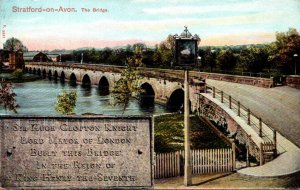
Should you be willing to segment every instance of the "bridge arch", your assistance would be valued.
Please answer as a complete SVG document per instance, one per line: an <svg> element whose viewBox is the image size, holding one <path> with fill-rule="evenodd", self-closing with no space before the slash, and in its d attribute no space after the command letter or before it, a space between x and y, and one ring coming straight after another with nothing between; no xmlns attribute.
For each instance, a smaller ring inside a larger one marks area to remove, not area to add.
<svg viewBox="0 0 300 190"><path fill-rule="evenodd" d="M50 69L48 72L48 78L51 79L52 77L52 71Z"/></svg>
<svg viewBox="0 0 300 190"><path fill-rule="evenodd" d="M60 80L61 82L65 82L65 74L63 70L60 75Z"/></svg>
<svg viewBox="0 0 300 190"><path fill-rule="evenodd" d="M55 69L53 76L54 80L57 80L58 76L58 73Z"/></svg>
<svg viewBox="0 0 300 190"><path fill-rule="evenodd" d="M45 78L46 78L46 76L47 74L45 69L43 69L42 73L42 77Z"/></svg>
<svg viewBox="0 0 300 190"><path fill-rule="evenodd" d="M171 111L176 111L183 110L184 100L184 90L181 88L177 88L179 89L174 90L171 94L167 102L167 109Z"/></svg>
<svg viewBox="0 0 300 190"><path fill-rule="evenodd" d="M155 92L153 86L147 82L143 83L140 87L141 89L140 98L140 106L143 107L154 107L155 99Z"/></svg>
<svg viewBox="0 0 300 190"><path fill-rule="evenodd" d="M35 68L33 68L33 74L37 74L37 72Z"/></svg>
<svg viewBox="0 0 300 190"><path fill-rule="evenodd" d="M86 87L90 87L91 85L91 80L88 74L85 74L83 77L82 82L82 86Z"/></svg>
<svg viewBox="0 0 300 190"><path fill-rule="evenodd" d="M70 81L70 85L76 85L77 83L77 79L75 74L73 72L70 76L69 81Z"/></svg>
<svg viewBox="0 0 300 190"><path fill-rule="evenodd" d="M32 74L32 69L31 66L28 70L28 73Z"/></svg>
<svg viewBox="0 0 300 190"><path fill-rule="evenodd" d="M41 70L42 69L38 68L37 73L37 75L41 76Z"/></svg>
<svg viewBox="0 0 300 190"><path fill-rule="evenodd" d="M109 90L110 86L109 81L106 76L102 76L99 81L98 86L99 91L100 95L107 95L109 94Z"/></svg>

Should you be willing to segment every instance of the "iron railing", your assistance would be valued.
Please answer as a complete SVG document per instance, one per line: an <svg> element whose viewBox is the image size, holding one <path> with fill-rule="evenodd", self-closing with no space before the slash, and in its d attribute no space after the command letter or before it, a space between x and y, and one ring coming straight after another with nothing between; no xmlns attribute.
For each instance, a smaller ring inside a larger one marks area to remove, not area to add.
<svg viewBox="0 0 300 190"><path fill-rule="evenodd" d="M261 137L264 142L268 143L272 143L276 145L281 147L284 152L286 150L285 149L277 143L276 136L277 131L276 130L271 128L264 122L263 122L262 118L253 113L248 107L244 105L239 101L235 99L230 95L221 90L218 89L213 86L206 84L206 92L211 91L213 98L220 100L220 102L227 106L237 114L237 115L245 120L248 126L249 126ZM271 134L266 131L268 130L274 132Z"/></svg>

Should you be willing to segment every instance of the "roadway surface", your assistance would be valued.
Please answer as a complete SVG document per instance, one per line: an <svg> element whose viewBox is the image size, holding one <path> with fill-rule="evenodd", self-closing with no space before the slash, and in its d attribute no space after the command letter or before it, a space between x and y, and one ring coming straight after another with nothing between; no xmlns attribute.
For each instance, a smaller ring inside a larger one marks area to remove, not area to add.
<svg viewBox="0 0 300 190"><path fill-rule="evenodd" d="M233 83L208 79L206 81L208 85L214 86L218 89L223 91L231 96L245 106L249 108L255 115L260 116L265 123L269 126L275 129L285 137L291 141L300 148L300 90L285 86L272 88L265 88L257 87L249 85Z"/></svg>

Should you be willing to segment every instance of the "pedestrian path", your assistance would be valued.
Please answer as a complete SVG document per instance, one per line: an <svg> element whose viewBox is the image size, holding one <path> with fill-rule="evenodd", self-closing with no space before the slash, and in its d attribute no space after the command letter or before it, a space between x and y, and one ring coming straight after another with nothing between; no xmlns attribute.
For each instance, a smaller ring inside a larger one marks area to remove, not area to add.
<svg viewBox="0 0 300 190"><path fill-rule="evenodd" d="M291 144L287 142L285 147L287 150L286 152L280 155L275 159L261 166L252 167L248 167L237 171L237 172L245 175L249 175L259 177L270 177L281 176L291 174L300 171L300 149L291 143Z"/></svg>
<svg viewBox="0 0 300 190"><path fill-rule="evenodd" d="M239 170L238 172L242 174L255 176L266 177L286 175L300 171L300 149L294 144L282 135L279 133L277 133L277 147L280 154L276 159L261 166L254 167L250 167ZM214 98L211 91L208 93L201 94L219 106L231 116L245 131L249 136L250 134L252 139L256 144L259 148L260 143L264 142L269 139L273 135L273 130L265 124L263 127L265 136L261 137L258 134L257 128L254 127L246 122L245 118L238 116L237 115L234 109L230 109L226 103L221 103L220 98ZM241 114L245 114L245 110L241 109ZM256 123L258 121L252 120Z"/></svg>
<svg viewBox="0 0 300 190"><path fill-rule="evenodd" d="M300 90L285 86L281 87L269 88L263 88L249 85L233 83L208 79L207 78L206 83L219 89L230 95L247 107L253 112L261 117L265 123L273 129L275 129L281 134L287 138L300 148Z"/></svg>

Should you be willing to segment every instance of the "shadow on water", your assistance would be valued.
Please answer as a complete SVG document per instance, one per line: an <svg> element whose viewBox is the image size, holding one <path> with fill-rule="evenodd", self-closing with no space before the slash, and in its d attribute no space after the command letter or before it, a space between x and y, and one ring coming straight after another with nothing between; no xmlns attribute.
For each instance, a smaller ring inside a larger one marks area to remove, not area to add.
<svg viewBox="0 0 300 190"><path fill-rule="evenodd" d="M81 85L80 88L80 90L82 94L84 97L88 97L92 95L92 89L90 85Z"/></svg>
<svg viewBox="0 0 300 190"><path fill-rule="evenodd" d="M142 110L147 109L145 110L150 111L154 110L155 105L154 102L154 96L152 95L147 95L141 94L139 100L139 106L141 109Z"/></svg>
<svg viewBox="0 0 300 190"><path fill-rule="evenodd" d="M98 90L97 91L99 96L106 96L110 94L109 89L108 87L98 87Z"/></svg>
<svg viewBox="0 0 300 190"><path fill-rule="evenodd" d="M76 88L77 86L77 85L76 81L70 80L69 82L69 86L73 88Z"/></svg>

